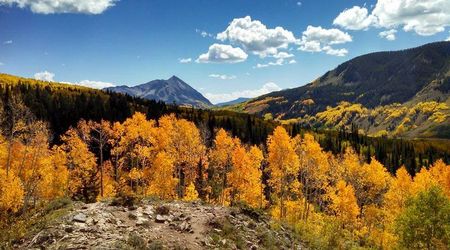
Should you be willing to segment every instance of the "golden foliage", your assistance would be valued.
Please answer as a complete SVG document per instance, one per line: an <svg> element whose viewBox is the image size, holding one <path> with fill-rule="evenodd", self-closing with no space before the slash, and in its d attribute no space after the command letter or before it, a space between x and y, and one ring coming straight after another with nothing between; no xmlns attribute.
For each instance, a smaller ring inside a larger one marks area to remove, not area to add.
<svg viewBox="0 0 450 250"><path fill-rule="evenodd" d="M13 174L15 173L10 173L7 175L5 169L0 169L0 211L18 212L22 207L24 199L24 195L25 193L22 185L18 177Z"/></svg>
<svg viewBox="0 0 450 250"><path fill-rule="evenodd" d="M155 195L160 197L163 199L172 199L176 197L175 188L178 182L177 178L173 177L174 168L173 161L167 153L163 152L159 152L156 156L152 164L151 170L146 178L149 184L146 193L151 195Z"/></svg>

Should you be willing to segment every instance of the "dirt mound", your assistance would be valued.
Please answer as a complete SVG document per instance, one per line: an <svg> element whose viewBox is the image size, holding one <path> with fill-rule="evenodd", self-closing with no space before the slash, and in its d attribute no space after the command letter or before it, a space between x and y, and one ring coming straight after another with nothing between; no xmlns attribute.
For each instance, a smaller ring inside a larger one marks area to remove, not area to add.
<svg viewBox="0 0 450 250"><path fill-rule="evenodd" d="M128 207L114 206L109 203L102 202L90 204L76 203L68 214L61 217L45 229L26 239L20 245L14 246L20 249L303 249L302 245L291 235L295 235L291 231L280 226L275 227L267 217L245 209L232 208L204 205L196 202L188 203L175 201L166 203L153 201L143 201L136 205Z"/></svg>

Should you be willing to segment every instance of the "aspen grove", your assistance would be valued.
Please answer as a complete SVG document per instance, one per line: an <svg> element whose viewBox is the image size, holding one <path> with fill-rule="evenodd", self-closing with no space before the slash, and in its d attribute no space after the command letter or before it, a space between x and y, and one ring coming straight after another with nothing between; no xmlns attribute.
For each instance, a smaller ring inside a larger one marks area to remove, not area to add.
<svg viewBox="0 0 450 250"><path fill-rule="evenodd" d="M166 115L157 120L148 119L144 114L138 112L123 122L93 121L80 120L76 127L71 128L60 138L61 144L50 146L50 133L46 124L33 118L29 111L19 100L15 100L15 106L2 122L0 141L0 216L3 226L13 218L39 205L63 197L89 202L93 202L121 197L156 197L166 200L179 199L187 202L199 200L215 205L232 206L243 205L270 213L272 217L295 228L298 233L314 247L320 248L327 247L346 248L352 242L381 249L390 249L399 246L407 248L447 248L450 243L450 167L438 159L429 169L424 167L415 176L411 176L404 167L400 167L395 175L391 175L383 165L374 158L367 164L350 146L343 154L335 155L322 149L314 136L308 133L291 137L282 126L277 127L264 145L246 145L223 129L216 130L211 144L206 141L204 132L191 122L172 115ZM427 230L417 230L422 226ZM434 221L427 224L426 219Z"/></svg>

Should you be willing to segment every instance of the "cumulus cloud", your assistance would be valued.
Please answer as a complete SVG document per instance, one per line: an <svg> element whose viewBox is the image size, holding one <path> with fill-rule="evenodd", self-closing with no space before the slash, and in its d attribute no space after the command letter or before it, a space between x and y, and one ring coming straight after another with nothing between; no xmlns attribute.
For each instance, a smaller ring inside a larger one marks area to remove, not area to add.
<svg viewBox="0 0 450 250"><path fill-rule="evenodd" d="M392 41L396 39L396 35L394 34L398 31L394 29L390 29L390 30L383 31L379 33L379 36L386 39L390 41Z"/></svg>
<svg viewBox="0 0 450 250"><path fill-rule="evenodd" d="M310 52L324 52L330 55L339 56L344 56L349 52L345 49L334 49L329 45L343 44L352 41L352 37L347 33L335 28L329 29L325 29L320 26L317 27L309 25L306 30L302 34L302 39L298 42L300 46L299 50Z"/></svg>
<svg viewBox="0 0 450 250"><path fill-rule="evenodd" d="M293 57L294 57L294 55L286 52L279 52L279 53L272 56L272 57L276 59L275 61L269 62L265 64L258 63L254 68L264 68L272 66L281 66L287 64L292 64L296 63L296 60L292 59L288 61L286 60Z"/></svg>
<svg viewBox="0 0 450 250"><path fill-rule="evenodd" d="M249 98L253 98L259 96L275 91L278 91L282 89L276 84L272 82L267 82L269 83L264 84L261 88L252 90L248 90L238 91L230 93L215 94L211 93L206 93L205 96L207 98L214 104L234 100L241 97Z"/></svg>
<svg viewBox="0 0 450 250"><path fill-rule="evenodd" d="M61 82L63 83L88 87L92 88L101 89L108 87L114 87L115 85L111 83L99 81L85 80L78 82ZM42 71L44 72L39 72L34 75L34 78L38 80L46 81L50 82L54 82L55 80L54 81L55 74L47 71Z"/></svg>
<svg viewBox="0 0 450 250"><path fill-rule="evenodd" d="M294 43L296 40L292 32L280 27L268 28L261 22L257 20L252 20L250 16L248 16L241 18L235 18L223 32L217 34L216 39L223 41L227 41L240 46L247 52L264 57L277 54L279 49L284 49L288 48L289 44Z"/></svg>
<svg viewBox="0 0 450 250"><path fill-rule="evenodd" d="M114 6L117 0L0 0L0 5L16 6L20 8L28 8L34 13L44 14L65 13L73 13L96 14L100 14L110 7Z"/></svg>
<svg viewBox="0 0 450 250"><path fill-rule="evenodd" d="M192 58L181 58L177 60L181 63L188 63L192 62Z"/></svg>
<svg viewBox="0 0 450 250"><path fill-rule="evenodd" d="M429 36L444 31L446 27L450 26L450 1L446 0L430 0L426 1L422 0L378 0L371 14L368 14L367 8L355 6L351 9L342 11L333 23L347 29L364 29L370 26L381 28L392 29L400 27L407 32L414 32L422 36Z"/></svg>
<svg viewBox="0 0 450 250"><path fill-rule="evenodd" d="M434 0L430 1L416 0L378 0L376 5L372 13L377 19L377 25L387 28L402 26L405 31L413 31L420 35L425 36L433 35L440 32L444 31L446 26L450 26L450 1L446 0Z"/></svg>
<svg viewBox="0 0 450 250"><path fill-rule="evenodd" d="M55 74L47 71L41 71L43 72L39 72L35 74L34 73L34 78L37 80L47 81L49 82L53 82L54 80L54 78Z"/></svg>
<svg viewBox="0 0 450 250"><path fill-rule="evenodd" d="M236 79L236 76L232 75L218 74L210 74L209 77L223 80L229 80Z"/></svg>
<svg viewBox="0 0 450 250"><path fill-rule="evenodd" d="M242 62L246 60L248 56L241 48L235 48L229 45L219 44L215 43L209 47L208 52L200 55L196 61L198 63L235 63Z"/></svg>
<svg viewBox="0 0 450 250"><path fill-rule="evenodd" d="M70 84L82 86L99 89L101 89L109 87L114 87L115 85L111 83L99 81L84 80L79 82L73 83L68 83Z"/></svg>
<svg viewBox="0 0 450 250"><path fill-rule="evenodd" d="M4 41L3 44L6 45L11 44L14 42L11 40L6 40L8 41ZM1 1L2 0L0 0L0 1Z"/></svg>
<svg viewBox="0 0 450 250"><path fill-rule="evenodd" d="M337 16L333 22L334 25L337 25L343 28L351 30L362 30L367 28L374 23L375 19L373 16L369 15L367 8L363 7L355 6L349 9L346 9Z"/></svg>

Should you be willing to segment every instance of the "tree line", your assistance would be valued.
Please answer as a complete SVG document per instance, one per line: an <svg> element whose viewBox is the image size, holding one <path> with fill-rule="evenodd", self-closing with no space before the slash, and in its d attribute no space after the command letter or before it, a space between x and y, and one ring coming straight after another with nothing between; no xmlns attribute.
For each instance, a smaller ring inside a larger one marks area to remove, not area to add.
<svg viewBox="0 0 450 250"><path fill-rule="evenodd" d="M284 126L277 126L262 145L247 143L223 129L215 129L211 135L209 129L172 114L162 116L158 119L149 119L146 114L136 112L121 122L80 120L61 135L60 144L50 145L48 124L36 118L20 98L12 97L1 107L0 168L0 210L2 223L9 223L9 219L40 204L62 197L89 202L120 197L136 197L155 196L162 199L201 200L213 204L229 206L244 204L255 209L264 209L280 221L294 226L299 234L316 248L338 248L361 247L389 249L395 246L407 248L444 248L450 245L450 166L439 160L412 176L404 166L398 166L395 175L390 174L382 163L372 157L369 163L349 144L341 155L324 150L311 132L291 136ZM208 137L212 137L212 142L208 144Z"/></svg>
<svg viewBox="0 0 450 250"><path fill-rule="evenodd" d="M122 122L136 111L146 114L147 118L156 120L164 115L173 114L178 118L183 118L193 122L205 132L205 142L208 147L213 143L213 135L218 128L223 128L246 143L258 145L264 145L268 137L280 123L270 120L266 120L252 115L223 110L205 110L171 105L151 100L145 100L125 95L66 84L52 83L0 74L0 96L4 104L8 102L10 98L21 98L36 118L47 122L50 130L50 141L53 146L61 143L60 138L70 127L76 126L81 119L99 122L103 119L112 122ZM343 154L348 146L352 146L355 150L368 163L373 156L385 166L393 175L399 166L404 165L412 176L420 170L421 166L430 166L438 159L442 159L445 163L450 164L449 149L445 149L445 144L449 142L431 141L425 144L410 140L383 138L385 137L370 137L360 134L356 126L352 126L351 130L340 129L334 130L319 130L306 127L299 123L282 124L291 136L307 133L312 133L326 151L330 151L336 154Z"/></svg>

